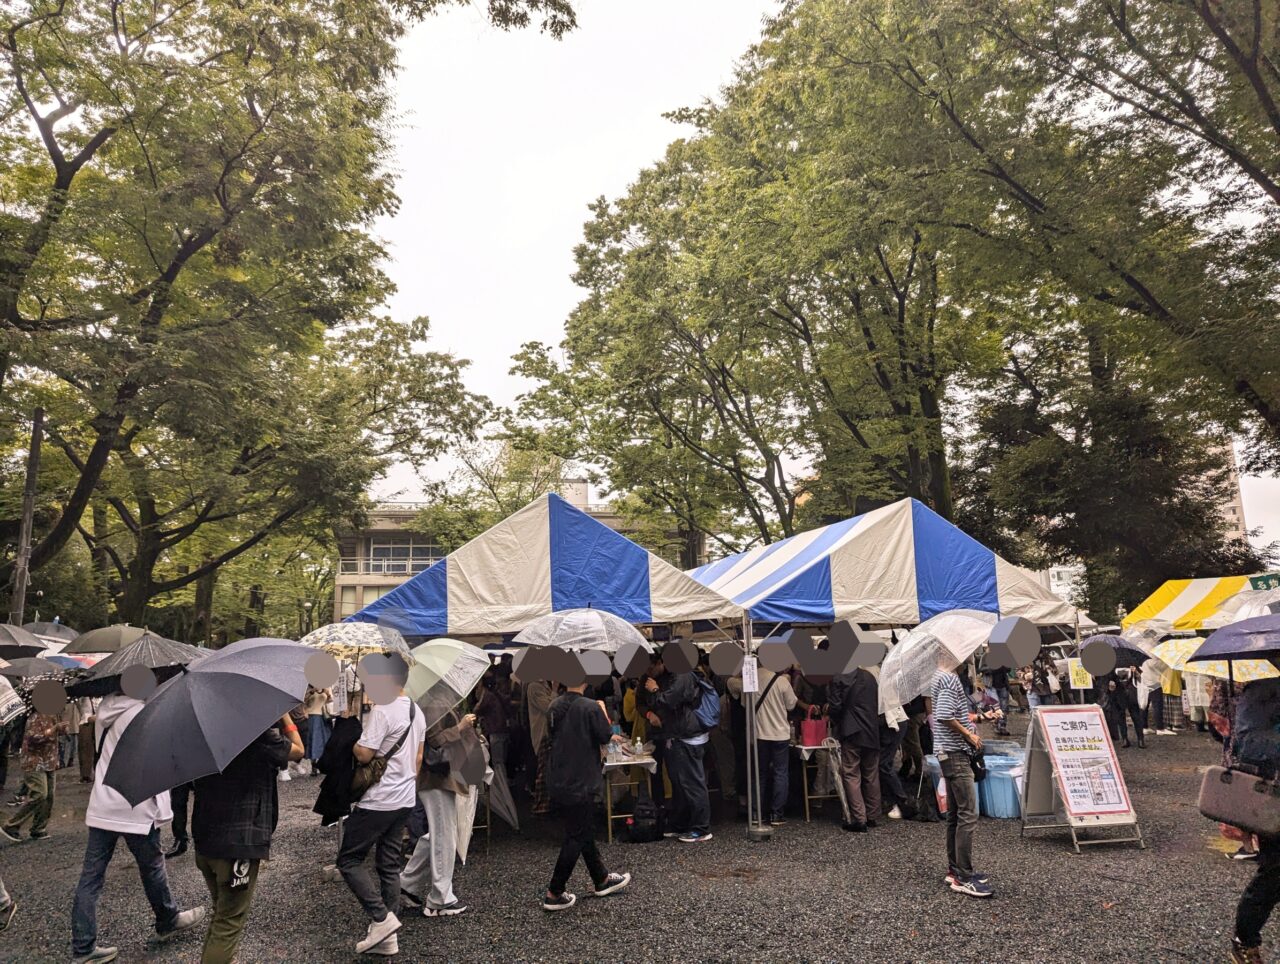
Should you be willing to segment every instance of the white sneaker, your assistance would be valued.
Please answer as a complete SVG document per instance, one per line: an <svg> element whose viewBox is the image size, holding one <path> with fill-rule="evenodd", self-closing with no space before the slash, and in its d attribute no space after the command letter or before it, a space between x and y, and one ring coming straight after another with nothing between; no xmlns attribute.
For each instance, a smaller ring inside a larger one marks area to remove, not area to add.
<svg viewBox="0 0 1280 964"><path fill-rule="evenodd" d="M902 819L902 813L899 806L895 805L886 815L888 819L897 820Z"/></svg>
<svg viewBox="0 0 1280 964"><path fill-rule="evenodd" d="M289 782L292 778L288 769L280 771L278 779L279 779L279 782Z"/></svg>
<svg viewBox="0 0 1280 964"><path fill-rule="evenodd" d="M396 932L401 926L401 922L394 913L389 913L383 921L370 923L365 939L357 943L356 948L357 953L365 953L385 940Z"/></svg>
<svg viewBox="0 0 1280 964"><path fill-rule="evenodd" d="M393 956L398 954L398 934L393 934L380 943L368 949L365 953L370 955L387 956Z"/></svg>
<svg viewBox="0 0 1280 964"><path fill-rule="evenodd" d="M167 941L180 933L201 923L206 918L206 909L202 906L180 912L172 929L158 934L157 941Z"/></svg>

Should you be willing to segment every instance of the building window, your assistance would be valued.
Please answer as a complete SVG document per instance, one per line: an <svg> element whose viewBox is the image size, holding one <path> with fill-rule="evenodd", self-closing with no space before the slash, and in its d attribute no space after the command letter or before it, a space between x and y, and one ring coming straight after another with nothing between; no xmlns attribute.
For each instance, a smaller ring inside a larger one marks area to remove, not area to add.
<svg viewBox="0 0 1280 964"><path fill-rule="evenodd" d="M369 541L368 574L409 575L423 571L444 555L429 537L421 535L398 533L372 536Z"/></svg>
<svg viewBox="0 0 1280 964"><path fill-rule="evenodd" d="M341 619L354 614L357 610L356 593L356 586L342 586L339 592L339 604L340 606L339 613Z"/></svg>

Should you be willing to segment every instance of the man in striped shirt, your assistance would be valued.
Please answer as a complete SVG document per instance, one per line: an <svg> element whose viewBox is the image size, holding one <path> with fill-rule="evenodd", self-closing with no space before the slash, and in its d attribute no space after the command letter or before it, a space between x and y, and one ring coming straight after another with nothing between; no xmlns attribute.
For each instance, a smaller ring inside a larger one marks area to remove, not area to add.
<svg viewBox="0 0 1280 964"><path fill-rule="evenodd" d="M987 877L974 871L971 858L973 834L978 821L978 804L976 786L970 763L970 754L981 750L982 742L973 723L972 706L953 665L941 664L931 684L931 726L935 750L946 782L947 802L947 841L949 868L946 882L953 891L976 897L990 897L993 892Z"/></svg>

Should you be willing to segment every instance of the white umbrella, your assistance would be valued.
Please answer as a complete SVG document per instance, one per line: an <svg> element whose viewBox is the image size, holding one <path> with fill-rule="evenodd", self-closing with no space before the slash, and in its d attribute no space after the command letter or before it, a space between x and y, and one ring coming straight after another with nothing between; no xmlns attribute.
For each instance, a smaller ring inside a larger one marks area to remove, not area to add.
<svg viewBox="0 0 1280 964"><path fill-rule="evenodd" d="M1225 600L1214 613L1203 621L1203 628L1208 629L1221 628L1248 618L1280 612L1280 589L1253 590L1249 589L1237 593Z"/></svg>
<svg viewBox="0 0 1280 964"><path fill-rule="evenodd" d="M514 637L514 641L533 646L549 646L567 650L580 651L596 650L615 654L625 643L634 643L648 652L652 652L652 644L633 626L621 618L606 611L595 609L569 609L540 617Z"/></svg>
<svg viewBox="0 0 1280 964"><path fill-rule="evenodd" d="M998 618L995 614L973 610L958 609L942 613L920 624L909 632L886 656L880 670L879 711L895 710L916 697L927 693L943 658L957 665L970 657L988 641Z"/></svg>
<svg viewBox="0 0 1280 964"><path fill-rule="evenodd" d="M431 727L467 697L490 666L488 657L483 650L469 644L448 638L438 638L420 645L412 651L408 678L405 691L422 709L426 726Z"/></svg>
<svg viewBox="0 0 1280 964"><path fill-rule="evenodd" d="M356 622L342 622L322 626L298 640L302 645L322 650L329 653L337 658L355 662L365 655L376 653L392 653L400 655L408 662L410 657L410 648L402 633L393 628L372 623Z"/></svg>

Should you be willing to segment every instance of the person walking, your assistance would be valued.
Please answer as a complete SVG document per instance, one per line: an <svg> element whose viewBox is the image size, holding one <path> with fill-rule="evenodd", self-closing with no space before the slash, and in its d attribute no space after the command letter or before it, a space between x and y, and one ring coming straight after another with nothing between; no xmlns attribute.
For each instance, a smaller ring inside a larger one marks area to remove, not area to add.
<svg viewBox="0 0 1280 964"><path fill-rule="evenodd" d="M409 670L402 660L392 659L394 667L387 676L366 676L366 684L375 704L366 719L362 734L352 751L357 762L364 766L379 758L386 762L381 778L364 792L343 825L342 842L335 865L370 920L365 937L356 943L356 952L390 956L398 952L400 877L404 829L414 808L417 772L421 769L425 730L423 715L403 691ZM372 850L377 880L364 863Z"/></svg>
<svg viewBox="0 0 1280 964"><path fill-rule="evenodd" d="M978 800L970 755L982 751L982 743L973 721L972 707L954 667L943 661L933 679L930 694L934 748L946 782L948 874L945 880L951 890L975 897L990 897L993 893L988 876L974 871L972 863L973 834L978 822Z"/></svg>
<svg viewBox="0 0 1280 964"><path fill-rule="evenodd" d="M648 722L661 729L664 740L664 758L671 780L673 794L671 824L667 834L687 843L701 843L712 839L710 828L710 805L704 765L704 755L709 738L699 722L694 708L700 703L702 690L692 672L672 674L667 688L660 688L656 681L666 670L660 655L651 658L650 675L644 682L651 708L646 715Z"/></svg>
<svg viewBox="0 0 1280 964"><path fill-rule="evenodd" d="M861 667L834 677L829 687L829 710L841 747L841 774L852 819L843 825L843 829L852 832L864 832L875 825L881 809L879 774L880 764L880 744L878 702L878 683L871 673Z"/></svg>
<svg viewBox="0 0 1280 964"><path fill-rule="evenodd" d="M1280 773L1280 679L1273 678L1254 682L1244 686L1235 704L1235 711L1230 733L1231 755L1237 767L1249 770L1262 777L1273 781ZM1280 898L1280 837L1258 835L1256 871L1238 901L1232 945L1232 961L1238 964L1262 964L1264 959L1261 952L1262 931ZM1280 669L1280 660L1274 661Z"/></svg>
<svg viewBox="0 0 1280 964"><path fill-rule="evenodd" d="M479 791L478 787L470 786L465 775L469 769L484 773L484 751L475 728L476 716L472 714L459 715L452 711L426 731L425 740L433 761L423 766L418 777L419 796L430 832L419 838L413 854L400 877L402 895L421 905L424 917L454 916L467 912L468 906L457 898L453 890L453 876L457 852L457 796ZM468 759L476 765L468 767Z"/></svg>
<svg viewBox="0 0 1280 964"><path fill-rule="evenodd" d="M42 840L48 837L47 825L53 810L58 766L59 735L70 730L56 717L33 709L28 716L20 756L20 761L24 776L25 798L14 814L0 828L0 836L14 842L19 842L22 825L30 818L30 840Z"/></svg>
<svg viewBox="0 0 1280 964"><path fill-rule="evenodd" d="M144 891L155 916L155 931L162 942L195 926L205 918L204 907L179 912L168 884L158 825L170 819L169 792L163 792L132 807L118 792L103 782L114 751L123 733L145 704L129 696L120 694L104 697L97 711L96 774L84 820L89 829L82 870L72 904L72 964L99 964L117 959L117 947L97 946L97 905L117 844L122 838L136 860Z"/></svg>
<svg viewBox="0 0 1280 964"><path fill-rule="evenodd" d="M604 864L594 839L597 799L601 789L601 749L611 741L625 742L623 735L614 736L604 705L586 698L584 683L571 687L551 705L548 715L548 729L552 741L548 780L548 788L554 812L563 823L564 836L552 876L542 900L542 908L550 913L568 909L576 903L576 895L567 891L567 884L580 857L585 864L592 881L591 896L602 897L624 890L632 880L629 873L611 873Z"/></svg>
<svg viewBox="0 0 1280 964"><path fill-rule="evenodd" d="M222 772L198 779L194 785L195 800L191 824L196 863L211 895L212 911L202 950L201 964L232 964L239 948L262 863L270 858L271 841L278 821L278 774L286 769L289 762L302 759L304 748L296 726L287 714L235 757Z"/></svg>

